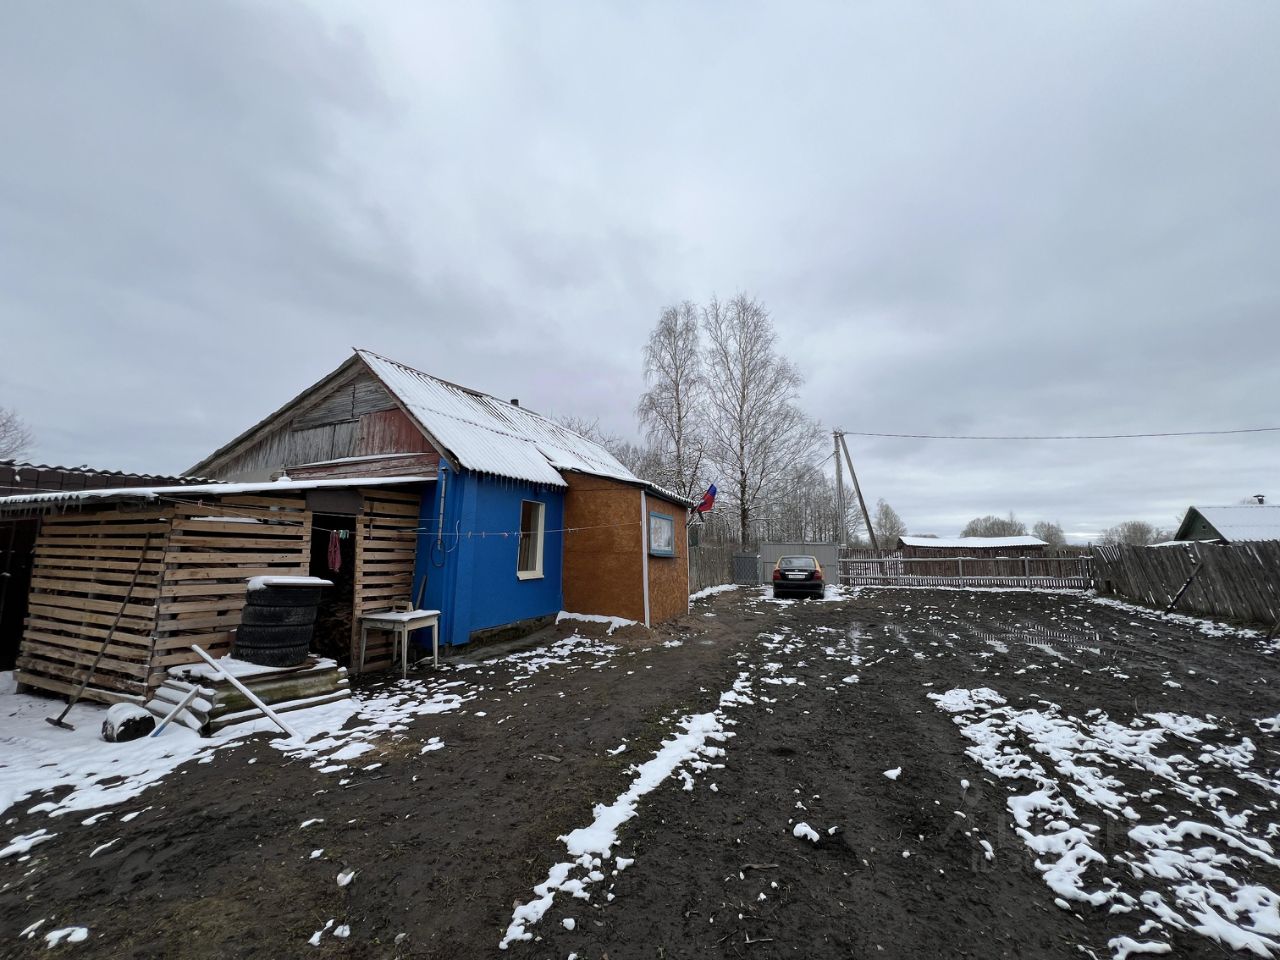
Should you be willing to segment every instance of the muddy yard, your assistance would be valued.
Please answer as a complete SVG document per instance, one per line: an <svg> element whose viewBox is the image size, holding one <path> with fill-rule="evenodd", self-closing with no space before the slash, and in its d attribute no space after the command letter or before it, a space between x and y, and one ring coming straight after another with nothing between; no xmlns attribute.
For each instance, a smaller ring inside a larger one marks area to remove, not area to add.
<svg viewBox="0 0 1280 960"><path fill-rule="evenodd" d="M260 735L162 748L159 738L103 770L85 737L63 752L23 735L31 705L1 713L0 956L635 958L730 957L1114 957L1165 952L1181 958L1280 953L1277 755L1280 702L1273 685L1277 655L1255 635L1066 594L875 589L823 601L776 602L754 589L699 600L691 615L653 635L564 623L558 639L530 651L361 686L355 710L315 716L305 748Z"/></svg>

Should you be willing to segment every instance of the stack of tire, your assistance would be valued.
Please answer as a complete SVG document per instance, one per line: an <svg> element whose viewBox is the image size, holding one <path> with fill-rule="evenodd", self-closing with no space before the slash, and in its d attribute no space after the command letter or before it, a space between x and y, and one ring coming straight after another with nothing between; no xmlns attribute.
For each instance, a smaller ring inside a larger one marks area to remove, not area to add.
<svg viewBox="0 0 1280 960"><path fill-rule="evenodd" d="M316 578L268 578L265 582L251 585L247 593L240 626L236 631L233 646L233 656L238 659L265 666L285 667L299 665L306 661L311 643L322 588L331 584Z"/></svg>

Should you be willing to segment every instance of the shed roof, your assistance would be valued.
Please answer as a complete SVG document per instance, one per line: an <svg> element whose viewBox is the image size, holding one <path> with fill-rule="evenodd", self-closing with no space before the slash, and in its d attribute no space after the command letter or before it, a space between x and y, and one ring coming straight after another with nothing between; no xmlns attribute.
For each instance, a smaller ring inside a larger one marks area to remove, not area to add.
<svg viewBox="0 0 1280 960"><path fill-rule="evenodd" d="M49 493L18 495L0 498L0 514L22 509L85 501L106 502L134 500L149 501L209 496L226 496L251 493L301 491L321 488L366 487L430 482L436 478L428 476L404 476L399 477L344 478L301 481L286 480L243 483L216 483L58 491Z"/></svg>
<svg viewBox="0 0 1280 960"><path fill-rule="evenodd" d="M1175 536L1179 540L1188 539L1196 516L1200 516L1224 541L1231 542L1263 541L1280 540L1280 505L1270 504L1237 504L1220 506L1190 507Z"/></svg>
<svg viewBox="0 0 1280 960"><path fill-rule="evenodd" d="M1034 536L978 537L939 538L914 536L903 536L898 539L901 545L915 547L929 547L949 549L983 549L1038 546L1048 546L1046 542Z"/></svg>
<svg viewBox="0 0 1280 960"><path fill-rule="evenodd" d="M357 350L358 355L429 436L441 446L446 456L457 465L472 471L561 487L566 485L558 470L575 471L635 483L643 483L599 444L535 412L477 391L453 384L366 350Z"/></svg>

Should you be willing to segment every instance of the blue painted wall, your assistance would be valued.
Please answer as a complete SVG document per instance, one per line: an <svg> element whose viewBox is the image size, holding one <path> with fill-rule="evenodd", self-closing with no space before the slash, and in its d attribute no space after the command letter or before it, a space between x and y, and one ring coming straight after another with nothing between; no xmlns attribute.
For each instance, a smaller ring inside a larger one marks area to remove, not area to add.
<svg viewBox="0 0 1280 960"><path fill-rule="evenodd" d="M415 569L415 585L426 579L424 606L441 611L441 644L465 644L474 631L559 612L562 607L562 532L548 532L544 536L543 577L521 580L516 575L521 502L534 499L545 504L544 530L558 531L563 527L564 490L452 470L442 461L438 480L424 492L420 525L428 531L420 534ZM442 484L445 492L443 536L437 544L436 531Z"/></svg>

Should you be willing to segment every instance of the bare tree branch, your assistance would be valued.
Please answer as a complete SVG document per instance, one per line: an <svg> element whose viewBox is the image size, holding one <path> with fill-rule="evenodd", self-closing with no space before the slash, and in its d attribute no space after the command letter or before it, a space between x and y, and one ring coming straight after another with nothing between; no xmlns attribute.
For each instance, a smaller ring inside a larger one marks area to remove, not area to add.
<svg viewBox="0 0 1280 960"><path fill-rule="evenodd" d="M15 411L8 408L0 407L0 460L15 459L25 454L31 447L34 442L34 435Z"/></svg>

